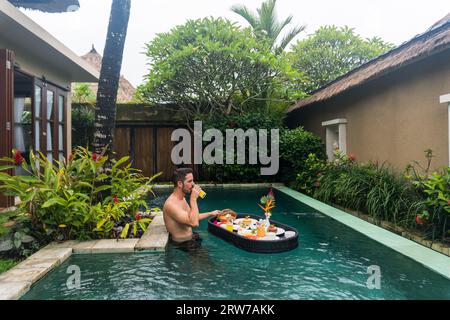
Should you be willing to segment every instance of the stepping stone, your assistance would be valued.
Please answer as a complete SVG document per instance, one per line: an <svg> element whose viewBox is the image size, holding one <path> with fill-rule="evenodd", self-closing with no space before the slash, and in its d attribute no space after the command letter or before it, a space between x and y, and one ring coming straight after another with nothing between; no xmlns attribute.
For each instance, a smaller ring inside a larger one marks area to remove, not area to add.
<svg viewBox="0 0 450 320"><path fill-rule="evenodd" d="M27 292L30 288L30 283L26 282L10 282L0 281L0 300L16 300L18 299Z"/></svg>
<svg viewBox="0 0 450 320"><path fill-rule="evenodd" d="M145 250L154 251L165 251L169 239L169 235L165 226L162 214L155 216L153 220L144 234L137 244L134 250L141 251Z"/></svg>

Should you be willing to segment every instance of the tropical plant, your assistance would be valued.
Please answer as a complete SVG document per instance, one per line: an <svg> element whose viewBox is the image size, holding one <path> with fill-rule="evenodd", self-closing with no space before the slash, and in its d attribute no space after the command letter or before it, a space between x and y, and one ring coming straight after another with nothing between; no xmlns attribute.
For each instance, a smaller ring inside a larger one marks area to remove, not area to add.
<svg viewBox="0 0 450 320"><path fill-rule="evenodd" d="M248 111L242 115L237 114L225 115L218 114L203 120L203 130L214 129L221 131L224 136L226 136L226 130L233 129L241 129L245 132L249 129L253 129L257 131L261 129L267 130L269 142L271 138L271 129L278 129L283 130L284 126L281 115L277 113ZM260 170L261 170L262 163L252 164L247 163L245 164L237 164L237 154L235 153L234 164L218 164L202 165L203 169L212 177L217 181L222 182L244 182L271 181L275 179L275 176L261 176ZM250 150L255 153L259 152L258 146L251 146L246 139L245 156L247 160ZM210 143L205 142L204 146Z"/></svg>
<svg viewBox="0 0 450 320"><path fill-rule="evenodd" d="M423 201L426 210L416 215L414 220L418 227L421 228L434 239L440 235L444 241L450 234L450 224L448 221L450 217L450 167L445 167L441 170L430 173L431 163L434 156L432 149L425 150L426 166L422 166L418 161L414 161L405 169L405 177L413 182L417 190L424 200Z"/></svg>
<svg viewBox="0 0 450 320"><path fill-rule="evenodd" d="M95 104L96 98L96 97L93 91L88 83L78 83L74 85L74 87L72 97L72 103L90 104L91 105Z"/></svg>
<svg viewBox="0 0 450 320"><path fill-rule="evenodd" d="M305 29L305 26L297 26L287 32L284 37L280 40L280 36L285 28L292 22L293 16L290 16L280 22L278 19L276 12L276 0L267 0L262 3L261 7L257 9L257 14L253 13L249 8L244 5L236 5L232 6L231 10L238 14L248 22L253 29L258 39L268 39L270 47L272 48L275 53L281 53L296 36Z"/></svg>
<svg viewBox="0 0 450 320"><path fill-rule="evenodd" d="M326 159L323 142L320 138L307 131L302 127L297 127L299 128L283 130L280 136L280 177L282 181L290 183L295 181L297 173L303 172L306 170L305 163L311 153L316 155L318 159Z"/></svg>
<svg viewBox="0 0 450 320"><path fill-rule="evenodd" d="M72 104L72 144L73 148L80 146L84 147L88 147L92 145L94 136L95 126L95 106L88 104Z"/></svg>
<svg viewBox="0 0 450 320"><path fill-rule="evenodd" d="M391 168L385 165L381 165L374 163L357 163L354 158L337 151L334 161L330 162L326 165L317 180L316 185L316 189L313 194L314 197L327 203L336 204L349 209L365 212L378 221L384 220L392 222L397 225L410 226L410 217L415 215L423 210L422 200L416 193L412 184L401 175Z"/></svg>
<svg viewBox="0 0 450 320"><path fill-rule="evenodd" d="M354 33L354 30L346 26L341 28L334 26L324 26L319 28L316 32L305 39L299 41L292 47L292 51L288 54L291 60L292 66L297 70L304 73L307 79L303 89L307 92L313 91L323 86L375 57L380 55L394 47L392 44L384 42L380 38L364 39Z"/></svg>
<svg viewBox="0 0 450 320"><path fill-rule="evenodd" d="M20 165L28 176L13 176L0 172L0 190L4 190L3 194L19 197L21 202L18 208L23 212L29 214L33 229L47 234L50 238L59 240L68 239L81 239L105 237L110 237L117 234L118 228L122 226L122 236L129 236L123 230L130 227L131 223L138 228L144 229L149 222L146 217L137 218L137 209L141 206L146 208L145 196L151 189L152 180L156 177L148 178L143 176L139 170L132 169L127 157L112 161L113 167L107 172L103 166L108 160L106 155L93 153L79 146L67 160L51 162L40 152L37 156L31 151L28 164L18 151L14 152L14 158L4 158L0 160L10 164L0 166L0 171L8 170ZM97 186L97 182L101 182L107 180L112 183ZM105 195L104 191L108 191L109 195Z"/></svg>

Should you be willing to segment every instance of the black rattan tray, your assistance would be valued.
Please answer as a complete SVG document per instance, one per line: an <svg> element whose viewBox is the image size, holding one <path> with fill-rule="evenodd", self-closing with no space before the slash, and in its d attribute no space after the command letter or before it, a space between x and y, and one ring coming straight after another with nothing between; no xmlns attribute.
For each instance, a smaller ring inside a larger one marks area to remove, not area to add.
<svg viewBox="0 0 450 320"><path fill-rule="evenodd" d="M250 252L263 253L277 253L292 250L298 247L298 231L294 228L283 224L276 221L270 220L270 223L287 231L291 231L296 232L294 236L288 238L282 237L277 240L255 240L244 237L235 232L231 232L213 223L217 219L214 217L208 220L208 231L214 235L226 241L231 243L237 247ZM242 218L249 217L258 220L262 218L261 216L244 214L238 214L237 218Z"/></svg>

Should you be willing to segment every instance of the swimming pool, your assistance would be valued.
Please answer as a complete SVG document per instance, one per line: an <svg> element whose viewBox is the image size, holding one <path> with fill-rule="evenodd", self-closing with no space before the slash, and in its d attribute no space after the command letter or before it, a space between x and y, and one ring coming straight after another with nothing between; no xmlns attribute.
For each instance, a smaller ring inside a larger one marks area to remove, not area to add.
<svg viewBox="0 0 450 320"><path fill-rule="evenodd" d="M450 281L416 262L380 244L282 193L275 191L277 205L271 218L294 227L299 231L299 248L288 252L275 254L256 254L241 250L207 232L206 220L202 221L198 231L203 239L202 248L195 252L184 252L170 246L165 253L74 255L36 284L22 299L178 299L182 300L199 299L418 299L450 299ZM205 200L198 200L202 212L226 208L231 208L238 212L263 213L257 204L261 196L267 193L267 189L218 189L207 189L208 195ZM80 267L80 288L68 289L66 283L70 274L66 271L73 265ZM167 194L162 193L154 202L162 204ZM379 270L381 278L374 278L374 270Z"/></svg>

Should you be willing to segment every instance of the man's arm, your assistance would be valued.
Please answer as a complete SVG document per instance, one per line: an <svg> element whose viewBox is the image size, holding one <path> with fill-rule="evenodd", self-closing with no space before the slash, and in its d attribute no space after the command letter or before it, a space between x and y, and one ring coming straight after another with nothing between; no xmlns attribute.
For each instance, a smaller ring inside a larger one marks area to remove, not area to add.
<svg viewBox="0 0 450 320"><path fill-rule="evenodd" d="M201 220L214 216L218 216L216 215L220 214L220 210L213 210L215 211L199 214L199 220Z"/></svg>

